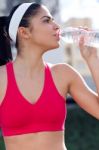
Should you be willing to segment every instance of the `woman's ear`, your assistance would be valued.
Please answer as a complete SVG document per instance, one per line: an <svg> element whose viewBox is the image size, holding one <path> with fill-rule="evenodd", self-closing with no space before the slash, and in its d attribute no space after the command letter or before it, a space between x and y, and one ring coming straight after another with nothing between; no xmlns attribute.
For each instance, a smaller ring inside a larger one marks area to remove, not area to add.
<svg viewBox="0 0 99 150"><path fill-rule="evenodd" d="M29 39L30 35L29 29L24 27L19 27L18 32L18 36L22 39Z"/></svg>

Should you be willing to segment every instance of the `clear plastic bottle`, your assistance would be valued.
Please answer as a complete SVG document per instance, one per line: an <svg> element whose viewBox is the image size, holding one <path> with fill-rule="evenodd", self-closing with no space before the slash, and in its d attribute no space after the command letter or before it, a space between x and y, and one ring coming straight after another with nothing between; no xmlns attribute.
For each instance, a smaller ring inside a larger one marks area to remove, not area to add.
<svg viewBox="0 0 99 150"><path fill-rule="evenodd" d="M99 48L99 30L86 30L81 28L67 27L66 28L62 30L61 35L61 40L65 42L66 43L74 43L78 44L81 36L82 36L83 34L84 38L85 45L94 47Z"/></svg>
<svg viewBox="0 0 99 150"><path fill-rule="evenodd" d="M86 34L86 30L79 28L70 27L66 27L66 28L62 30L61 34L61 38L64 42L69 43L79 43L79 38L80 40L81 35L85 35Z"/></svg>
<svg viewBox="0 0 99 150"><path fill-rule="evenodd" d="M99 48L99 30L90 30L92 31L87 31L87 34L85 35L85 39L84 42L85 40L85 45L93 47Z"/></svg>

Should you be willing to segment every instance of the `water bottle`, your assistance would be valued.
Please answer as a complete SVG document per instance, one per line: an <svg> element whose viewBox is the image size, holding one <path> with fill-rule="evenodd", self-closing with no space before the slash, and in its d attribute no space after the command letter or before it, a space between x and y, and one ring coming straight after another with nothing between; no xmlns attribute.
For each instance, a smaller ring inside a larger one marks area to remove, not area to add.
<svg viewBox="0 0 99 150"><path fill-rule="evenodd" d="M85 45L93 47L99 48L99 30L90 30L92 31L87 31L87 33L86 33L84 41L85 41Z"/></svg>
<svg viewBox="0 0 99 150"><path fill-rule="evenodd" d="M85 37L84 38L84 43L87 47L88 46L99 48L99 30L86 30L81 28L67 27L63 30L62 29L61 36L61 40L65 42L66 43L70 43L74 44L72 43L78 44L81 36Z"/></svg>
<svg viewBox="0 0 99 150"><path fill-rule="evenodd" d="M64 42L69 43L74 43L78 44L81 36L86 34L86 30L79 28L69 27L67 27L61 31L61 38Z"/></svg>

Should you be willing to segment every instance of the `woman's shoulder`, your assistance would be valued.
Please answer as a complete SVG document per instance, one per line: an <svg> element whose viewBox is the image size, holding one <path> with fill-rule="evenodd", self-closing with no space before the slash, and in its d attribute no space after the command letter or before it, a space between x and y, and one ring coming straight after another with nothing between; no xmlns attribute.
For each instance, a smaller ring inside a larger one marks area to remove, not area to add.
<svg viewBox="0 0 99 150"><path fill-rule="evenodd" d="M2 65L4 66L0 66L0 79L5 77L3 76L6 76L6 65Z"/></svg>
<svg viewBox="0 0 99 150"><path fill-rule="evenodd" d="M6 69L6 65L2 65L4 66L0 66L0 90L6 81L7 76Z"/></svg>
<svg viewBox="0 0 99 150"><path fill-rule="evenodd" d="M7 76L6 69L6 65L2 65L4 66L0 66L0 103L1 103L5 94L7 83Z"/></svg>
<svg viewBox="0 0 99 150"><path fill-rule="evenodd" d="M72 82L73 81L75 80L75 77L77 77L76 70L71 66L65 63L59 63L57 64L48 64L48 65L50 68L52 75L53 78L55 83L56 83L56 87L60 87L58 88L62 87L60 88L64 90L62 91L66 91L67 90L68 91L69 86Z"/></svg>
<svg viewBox="0 0 99 150"><path fill-rule="evenodd" d="M66 74L76 73L78 71L74 69L76 68L74 68L70 65L66 63L62 63L52 64L48 63L48 65L52 71L54 71L58 73L60 72L61 73L65 73L63 74L67 73Z"/></svg>
<svg viewBox="0 0 99 150"><path fill-rule="evenodd" d="M63 80L63 79L67 81L67 79L70 83L72 80L76 80L74 79L79 78L77 77L81 75L80 74L75 68L70 65L66 63L59 63L55 64L49 64L51 71L54 75L60 78L61 76L62 80Z"/></svg>

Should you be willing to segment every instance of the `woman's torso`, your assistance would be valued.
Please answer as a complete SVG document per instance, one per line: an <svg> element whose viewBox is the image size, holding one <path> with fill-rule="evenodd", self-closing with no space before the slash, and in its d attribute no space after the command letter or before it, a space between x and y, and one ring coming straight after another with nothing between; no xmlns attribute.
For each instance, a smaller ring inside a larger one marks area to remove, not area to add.
<svg viewBox="0 0 99 150"><path fill-rule="evenodd" d="M64 141L64 133L60 131L56 131L58 132L46 132L34 133L26 135L21 135L17 136L7 137L4 138L6 147L6 150L66 150L66 149Z"/></svg>
<svg viewBox="0 0 99 150"><path fill-rule="evenodd" d="M51 131L49 132L43 132L31 133L20 135L8 136L4 136L5 146L6 144L6 150L16 150L16 149L20 150L24 149L25 150L29 149L30 150L35 150L33 149L37 150L41 149L46 150L44 149L49 150L65 150L64 141L64 132L62 131L55 131L51 132ZM4 76L0 77L2 78L2 82L1 80L0 82L3 84L0 97L0 100L2 100L4 95L5 95L6 88L7 82L6 69L3 69ZM64 90L61 90L58 88L59 93L64 97L65 97L66 92L65 94ZM22 88L19 89L22 89L24 92L25 87L24 89L25 86L21 87L20 83L20 80L19 82L17 77L18 85L18 86ZM43 78L43 75L41 81L40 79L41 84L41 88L38 89L40 89L38 93L41 93L42 89L43 83L41 82ZM56 85L56 87L61 87L61 85L58 85L57 81L55 81ZM1 106L2 104L4 102L1 102ZM38 97L34 98L34 99L38 99L36 98ZM5 77L5 81L4 79ZM27 88L28 90L28 87Z"/></svg>

